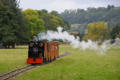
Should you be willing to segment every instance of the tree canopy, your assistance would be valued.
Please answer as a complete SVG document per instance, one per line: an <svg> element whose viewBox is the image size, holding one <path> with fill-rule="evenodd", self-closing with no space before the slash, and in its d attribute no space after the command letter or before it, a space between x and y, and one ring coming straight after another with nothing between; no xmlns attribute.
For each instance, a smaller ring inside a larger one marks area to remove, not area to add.
<svg viewBox="0 0 120 80"><path fill-rule="evenodd" d="M6 47L9 47L9 45L12 45L13 48L15 45L15 43L24 42L29 39L29 34L28 27L26 25L24 17L21 12L21 8L20 10L17 0L0 0L0 43L4 43L5 48Z"/></svg>
<svg viewBox="0 0 120 80"><path fill-rule="evenodd" d="M117 26L113 28L110 33L111 37L110 35L111 39L120 38L120 26Z"/></svg>
<svg viewBox="0 0 120 80"><path fill-rule="evenodd" d="M89 39L95 41L100 39L104 34L107 30L107 26L106 23L102 22L97 22L89 24L88 25L88 26L86 30L86 32L85 39Z"/></svg>
<svg viewBox="0 0 120 80"><path fill-rule="evenodd" d="M60 26L63 27L65 31L66 30L70 29L70 27L69 23L65 21L62 17L60 17L59 13L56 11L52 11L49 13L45 10L38 10L39 16L42 20L43 18L44 23L45 21L44 28L45 26L45 31L50 30L54 30L54 31L58 29L56 28Z"/></svg>
<svg viewBox="0 0 120 80"><path fill-rule="evenodd" d="M28 9L24 11L23 12L24 16L25 15L27 22L27 26L29 27L31 34L31 35L35 35L42 31L44 31L44 21L43 20L39 18L39 15L37 10Z"/></svg>
<svg viewBox="0 0 120 80"><path fill-rule="evenodd" d="M62 17L60 17L57 11L53 11L49 13L48 12L47 10L39 10L27 9L23 11L23 13L26 17L28 26L30 29L33 35L35 35L42 31L52 30L55 31L57 30L57 27L61 26L62 27L66 30L70 28L69 22L68 24L66 21L64 21Z"/></svg>

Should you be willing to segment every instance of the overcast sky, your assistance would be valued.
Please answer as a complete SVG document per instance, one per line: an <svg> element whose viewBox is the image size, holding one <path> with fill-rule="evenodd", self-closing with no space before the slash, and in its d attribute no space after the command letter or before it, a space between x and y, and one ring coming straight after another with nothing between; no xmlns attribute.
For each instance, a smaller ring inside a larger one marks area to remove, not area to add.
<svg viewBox="0 0 120 80"><path fill-rule="evenodd" d="M59 12L62 12L66 9L78 9L76 8L87 9L89 7L97 7L95 8L100 7L106 7L107 5L111 5L120 6L120 0L20 0L20 6L22 9L26 9L29 8L41 10L41 9L45 9L49 11L55 10Z"/></svg>

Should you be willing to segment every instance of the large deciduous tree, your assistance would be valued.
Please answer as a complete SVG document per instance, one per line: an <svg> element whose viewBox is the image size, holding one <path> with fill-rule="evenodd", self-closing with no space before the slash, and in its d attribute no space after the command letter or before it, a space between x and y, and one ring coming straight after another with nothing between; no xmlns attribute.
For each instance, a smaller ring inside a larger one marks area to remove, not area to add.
<svg viewBox="0 0 120 80"><path fill-rule="evenodd" d="M11 44L13 48L15 47L15 43L18 43L27 41L29 38L29 32L25 22L24 16L22 15L21 10L19 7L19 4L17 0L0 0L0 42L4 44L5 48L6 46L8 49Z"/></svg>
<svg viewBox="0 0 120 80"><path fill-rule="evenodd" d="M35 35L41 32L42 31L44 31L44 21L43 20L39 18L39 15L37 10L27 9L28 10L24 10L23 13L25 15L27 22L27 24L30 30L32 35Z"/></svg>
<svg viewBox="0 0 120 80"><path fill-rule="evenodd" d="M87 31L86 29L86 34L84 38L87 39L89 39L95 41L100 39L104 34L107 30L107 24L104 22L97 22L89 24L88 23Z"/></svg>

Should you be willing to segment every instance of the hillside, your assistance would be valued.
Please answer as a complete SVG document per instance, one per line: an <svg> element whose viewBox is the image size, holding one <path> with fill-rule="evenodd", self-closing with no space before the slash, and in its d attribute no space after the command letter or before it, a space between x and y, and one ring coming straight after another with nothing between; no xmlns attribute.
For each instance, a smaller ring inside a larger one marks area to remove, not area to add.
<svg viewBox="0 0 120 80"><path fill-rule="evenodd" d="M120 7L116 7L108 5L108 6L107 8L103 7L95 8L89 8L86 10L82 9L66 10L60 14L61 18L62 16L64 20L69 22L71 25L71 29L70 31L80 32L80 34L85 34L85 30L86 30L88 24L91 23L100 21L104 21L106 24L107 22L107 24L109 28L110 29L116 26L120 26Z"/></svg>

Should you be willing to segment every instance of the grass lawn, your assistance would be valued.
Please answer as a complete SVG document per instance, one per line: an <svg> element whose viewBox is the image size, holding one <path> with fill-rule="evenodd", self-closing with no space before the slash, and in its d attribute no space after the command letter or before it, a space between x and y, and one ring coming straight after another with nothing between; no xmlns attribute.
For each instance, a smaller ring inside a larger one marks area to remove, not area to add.
<svg viewBox="0 0 120 80"><path fill-rule="evenodd" d="M26 46L18 46L14 49L0 49L0 74L2 74L8 72L12 70L14 70L18 68L20 68L29 64L26 64L26 60L28 55L28 47ZM62 55L65 51L66 50L62 51L64 50L60 50L60 52Z"/></svg>
<svg viewBox="0 0 120 80"><path fill-rule="evenodd" d="M62 58L59 60L55 61L50 64L43 66L41 66L32 70L28 72L26 72L15 79L16 80L120 80L120 48L113 48L107 51L106 54L107 55L101 55L95 54L98 52L91 50L85 50L85 51L78 49L73 49L68 45L64 45L60 46L60 51L61 53L68 52L72 52L72 54L63 58ZM25 60L26 54L22 53L22 57L18 54L22 65L26 64L25 63L24 60ZM21 59L22 58L24 59ZM3 64L4 66L4 63Z"/></svg>
<svg viewBox="0 0 120 80"><path fill-rule="evenodd" d="M26 61L27 55L27 50L28 52L27 46L20 46L16 47L16 49L0 49L0 74L13 70L24 66L27 65L25 61Z"/></svg>

